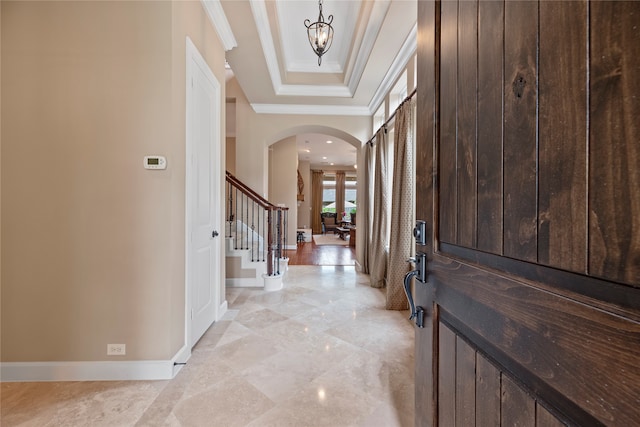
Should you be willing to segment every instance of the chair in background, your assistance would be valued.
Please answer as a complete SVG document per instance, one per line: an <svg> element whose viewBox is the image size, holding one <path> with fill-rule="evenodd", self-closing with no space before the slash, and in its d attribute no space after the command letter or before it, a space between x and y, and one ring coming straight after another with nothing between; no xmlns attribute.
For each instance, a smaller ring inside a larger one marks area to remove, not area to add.
<svg viewBox="0 0 640 427"><path fill-rule="evenodd" d="M335 232L339 226L337 222L337 213L327 212L323 212L325 213L321 213L322 233L325 234L329 231Z"/></svg>

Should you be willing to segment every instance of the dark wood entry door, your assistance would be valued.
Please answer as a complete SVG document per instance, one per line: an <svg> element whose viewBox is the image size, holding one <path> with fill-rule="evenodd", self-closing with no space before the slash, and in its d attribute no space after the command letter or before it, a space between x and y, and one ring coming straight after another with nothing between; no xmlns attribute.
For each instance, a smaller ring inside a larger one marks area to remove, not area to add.
<svg viewBox="0 0 640 427"><path fill-rule="evenodd" d="M428 284L415 283L415 302L426 309L425 328L416 328L416 426L471 426L640 425L640 1L418 1L418 59L417 218L427 221Z"/></svg>

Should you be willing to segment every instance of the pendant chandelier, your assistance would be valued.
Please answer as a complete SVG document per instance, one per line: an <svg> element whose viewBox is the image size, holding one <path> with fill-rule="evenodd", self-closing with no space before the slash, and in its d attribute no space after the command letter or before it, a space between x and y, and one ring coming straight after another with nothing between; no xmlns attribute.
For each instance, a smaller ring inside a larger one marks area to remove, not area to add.
<svg viewBox="0 0 640 427"><path fill-rule="evenodd" d="M309 42L312 48L318 57L318 65L321 66L322 57L329 49L332 43L334 30L331 24L333 20L333 15L329 15L328 20L325 22L322 10L322 6L323 0L319 0L319 14L317 22L312 22L308 19L304 20L304 24L307 29Z"/></svg>

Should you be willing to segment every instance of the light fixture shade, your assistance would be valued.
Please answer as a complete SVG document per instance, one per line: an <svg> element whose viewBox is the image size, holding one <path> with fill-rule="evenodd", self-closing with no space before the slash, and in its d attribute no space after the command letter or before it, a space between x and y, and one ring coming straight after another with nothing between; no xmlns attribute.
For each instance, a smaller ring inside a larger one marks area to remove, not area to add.
<svg viewBox="0 0 640 427"><path fill-rule="evenodd" d="M304 24L307 29L309 42L312 48L318 57L318 65L321 65L322 56L329 50L332 44L334 31L331 25L333 19L333 15L329 15L328 20L325 22L322 12L322 0L319 0L319 14L318 21L311 23L309 19L304 20Z"/></svg>

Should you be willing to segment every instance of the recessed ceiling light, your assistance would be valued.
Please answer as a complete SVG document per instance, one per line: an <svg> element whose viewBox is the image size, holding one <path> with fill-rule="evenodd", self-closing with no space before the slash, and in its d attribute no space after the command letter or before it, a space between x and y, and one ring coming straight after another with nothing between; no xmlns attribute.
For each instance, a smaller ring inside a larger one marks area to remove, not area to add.
<svg viewBox="0 0 640 427"><path fill-rule="evenodd" d="M335 163L331 163L329 164L333 166L334 164Z"/></svg>
<svg viewBox="0 0 640 427"><path fill-rule="evenodd" d="M322 157L323 160L326 160L328 158L326 157Z"/></svg>
<svg viewBox="0 0 640 427"><path fill-rule="evenodd" d="M329 144L333 143L333 141L329 140L327 140L326 143Z"/></svg>
<svg viewBox="0 0 640 427"><path fill-rule="evenodd" d="M310 150L308 149L304 150L308 153L310 153Z"/></svg>

